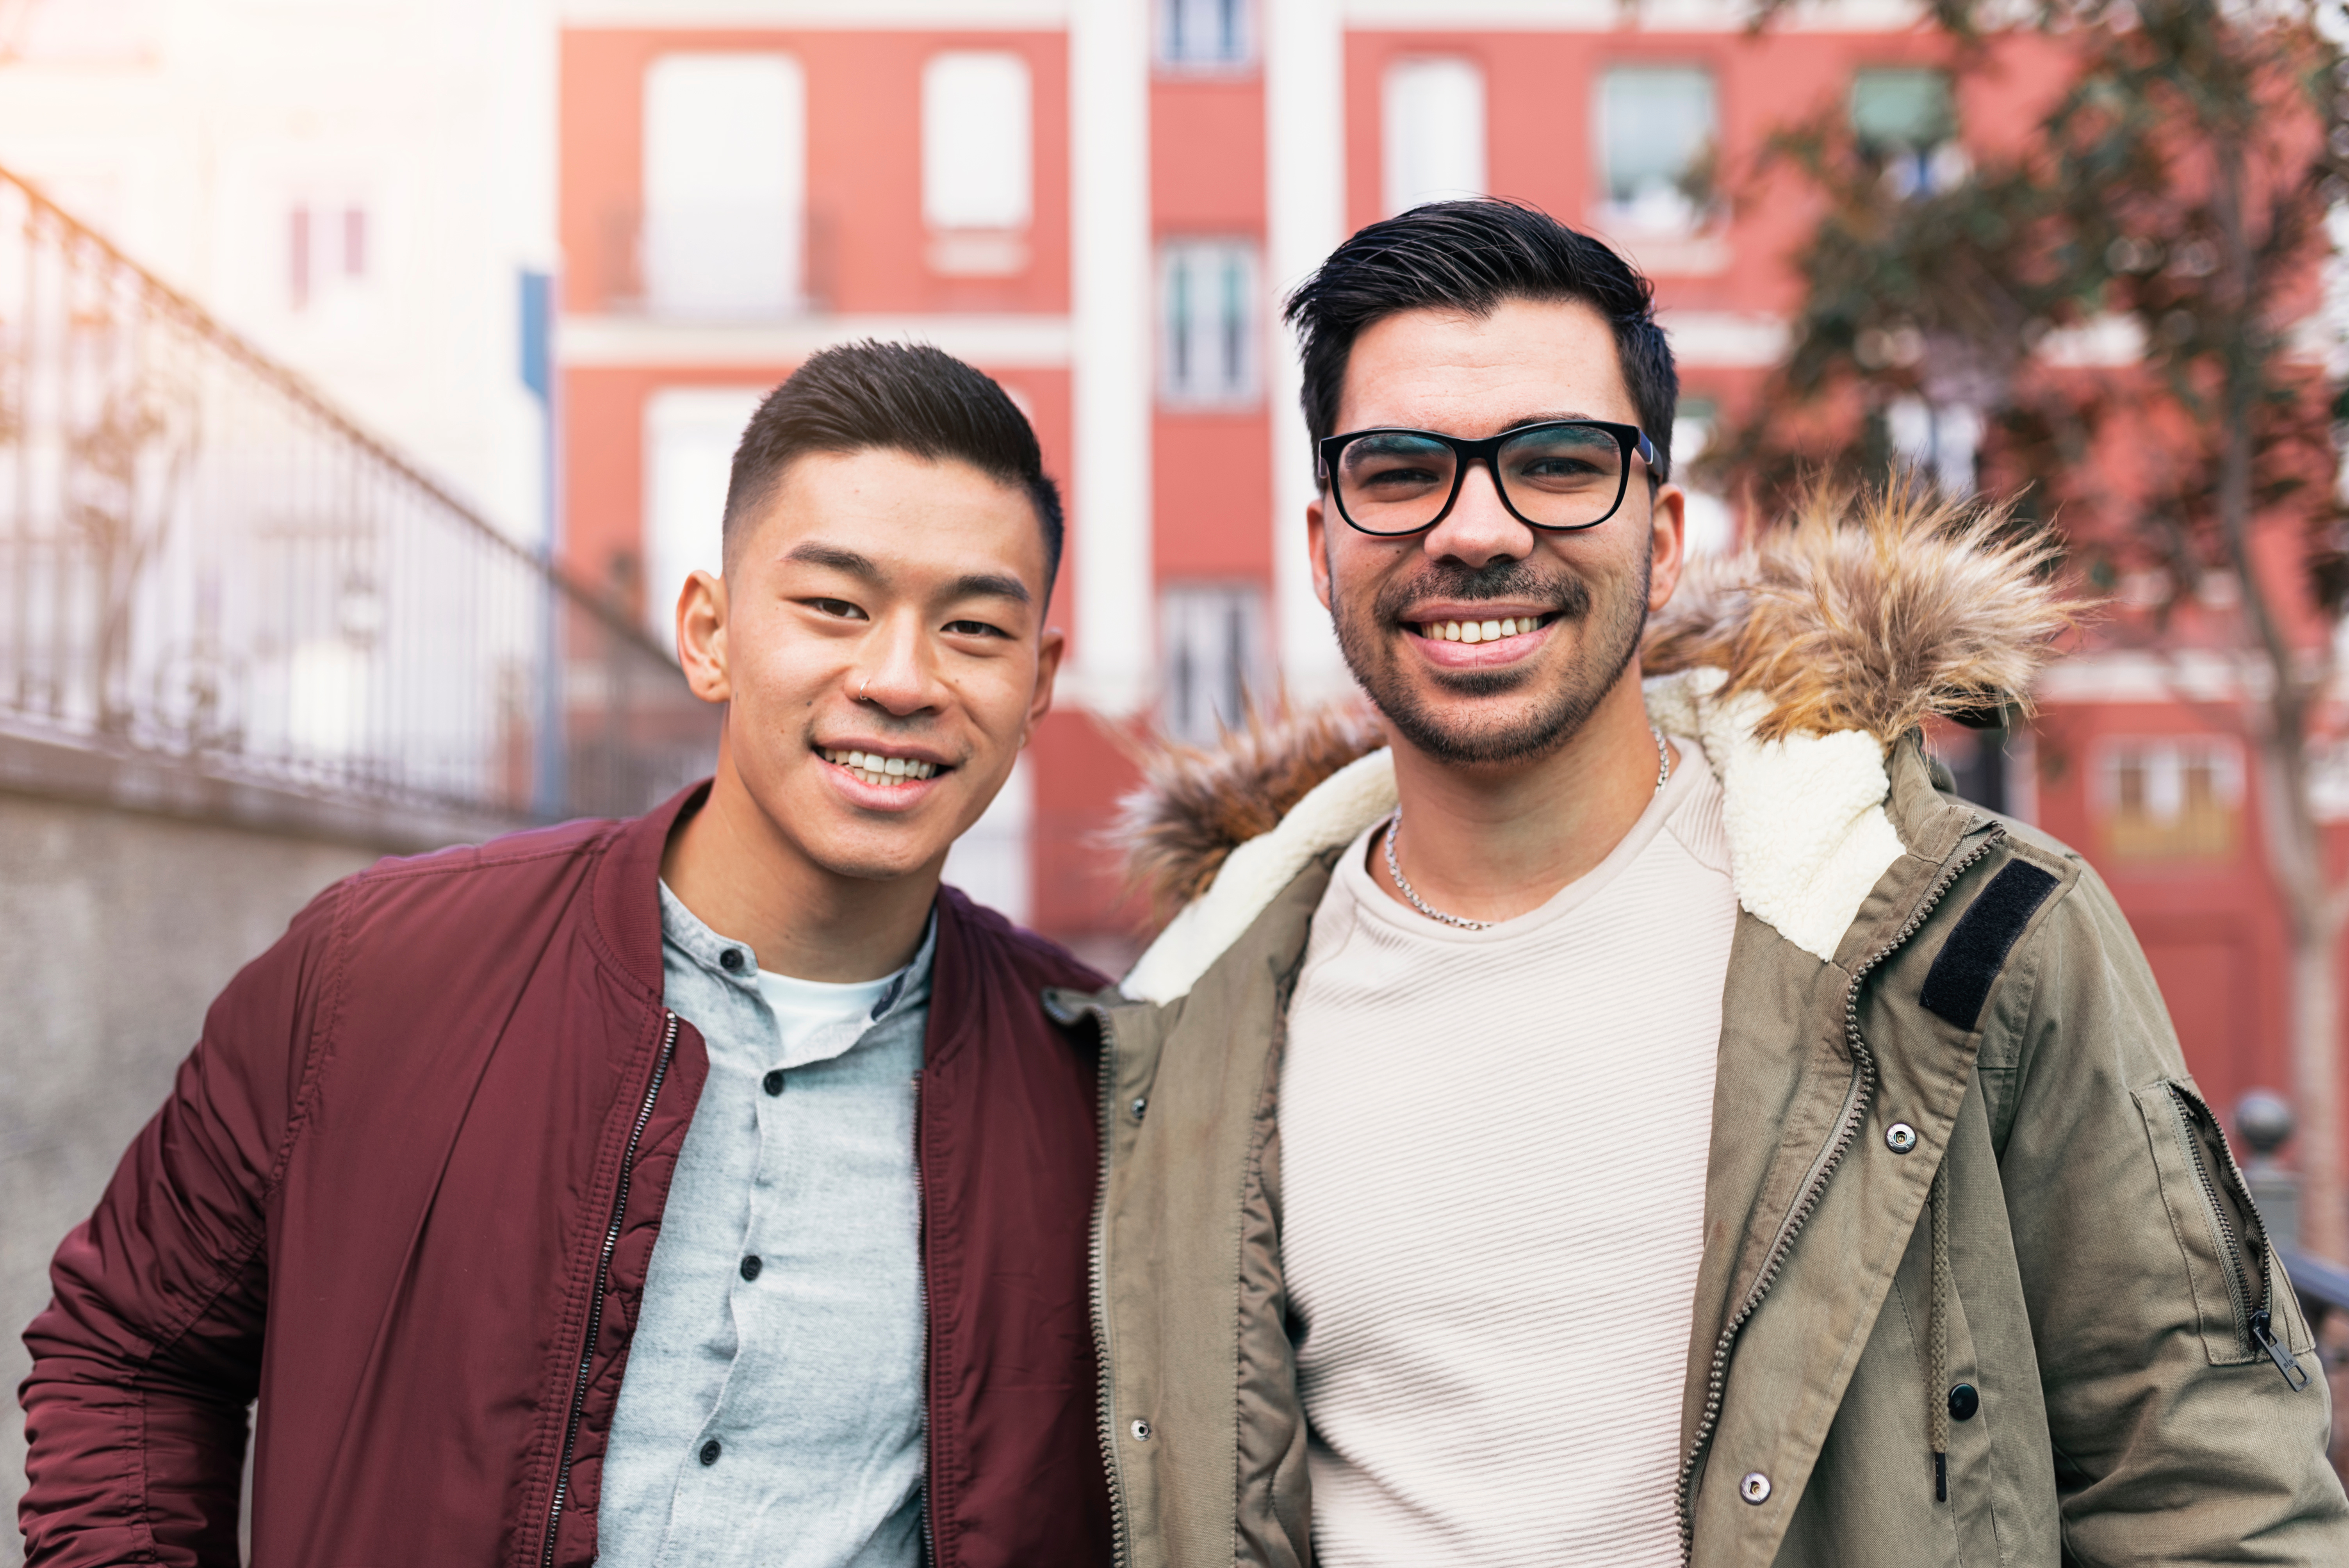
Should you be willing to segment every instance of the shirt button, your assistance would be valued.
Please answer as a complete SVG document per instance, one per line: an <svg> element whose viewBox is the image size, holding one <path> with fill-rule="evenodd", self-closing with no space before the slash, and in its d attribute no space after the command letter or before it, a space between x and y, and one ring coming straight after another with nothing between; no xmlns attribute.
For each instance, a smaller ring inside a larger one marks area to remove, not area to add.
<svg viewBox="0 0 2349 1568"><path fill-rule="evenodd" d="M706 1467L712 1465L718 1460L722 1450L720 1442L714 1438L704 1443L698 1450L699 1462Z"/></svg>
<svg viewBox="0 0 2349 1568"><path fill-rule="evenodd" d="M747 1255L740 1261L740 1271L741 1278L746 1281L753 1281L760 1276L762 1267L761 1259L756 1255Z"/></svg>
<svg viewBox="0 0 2349 1568"><path fill-rule="evenodd" d="M762 1084L763 1091L770 1096L778 1096L782 1093L785 1086L785 1070L779 1068L769 1071L763 1076Z"/></svg>
<svg viewBox="0 0 2349 1568"><path fill-rule="evenodd" d="M1976 1415L1980 1407L1980 1397L1978 1391L1972 1385L1961 1382L1952 1387L1948 1397L1948 1406L1952 1418L1961 1422L1969 1420Z"/></svg>
<svg viewBox="0 0 2349 1568"><path fill-rule="evenodd" d="M1771 1493L1772 1484L1768 1477L1761 1471L1754 1471L1743 1476L1737 1490L1742 1499L1750 1504L1759 1504L1766 1501Z"/></svg>
<svg viewBox="0 0 2349 1568"><path fill-rule="evenodd" d="M739 972L744 965L744 954L740 948L729 947L721 952L719 960L721 966L730 973Z"/></svg>

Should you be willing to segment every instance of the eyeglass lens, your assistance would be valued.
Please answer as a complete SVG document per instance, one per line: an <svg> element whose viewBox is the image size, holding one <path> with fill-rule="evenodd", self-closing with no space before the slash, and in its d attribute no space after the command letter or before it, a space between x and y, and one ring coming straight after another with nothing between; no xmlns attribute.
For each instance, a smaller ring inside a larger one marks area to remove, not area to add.
<svg viewBox="0 0 2349 1568"><path fill-rule="evenodd" d="M1611 514L1624 489L1624 457L1613 433L1593 427L1560 425L1537 428L1507 438L1495 454L1502 490L1508 503L1526 520L1541 527L1565 529L1591 526ZM1340 455L1336 482L1346 518L1361 530L1381 533L1408 533L1433 524L1452 494L1458 458L1450 445L1414 432L1374 432L1347 445Z"/></svg>

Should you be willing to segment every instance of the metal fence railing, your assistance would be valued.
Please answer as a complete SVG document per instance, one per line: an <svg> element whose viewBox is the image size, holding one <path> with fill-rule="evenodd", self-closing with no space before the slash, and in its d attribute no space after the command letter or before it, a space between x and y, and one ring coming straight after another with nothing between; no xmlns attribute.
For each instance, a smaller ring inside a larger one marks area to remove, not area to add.
<svg viewBox="0 0 2349 1568"><path fill-rule="evenodd" d="M687 691L676 665L624 616L521 548L282 368L6 170L0 170L0 735L125 756L306 797L496 820L634 812L705 769L714 753L715 716Z"/></svg>

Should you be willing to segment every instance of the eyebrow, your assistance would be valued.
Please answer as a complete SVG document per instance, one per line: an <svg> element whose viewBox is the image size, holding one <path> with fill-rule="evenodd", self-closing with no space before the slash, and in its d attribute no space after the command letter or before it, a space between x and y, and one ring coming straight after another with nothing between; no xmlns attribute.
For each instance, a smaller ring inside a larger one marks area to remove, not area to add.
<svg viewBox="0 0 2349 1568"><path fill-rule="evenodd" d="M876 562L855 551L815 542L806 542L794 546L785 556L787 561L839 571L876 585L884 583L886 574ZM999 598L1025 605L1033 603L1032 592L1017 577L1009 573L974 573L958 575L948 587L950 598Z"/></svg>
<svg viewBox="0 0 2349 1568"><path fill-rule="evenodd" d="M965 574L957 578L952 585L952 598L990 597L1009 600L1024 605L1032 602L1032 595L1027 586L1016 577L1002 573L981 573Z"/></svg>

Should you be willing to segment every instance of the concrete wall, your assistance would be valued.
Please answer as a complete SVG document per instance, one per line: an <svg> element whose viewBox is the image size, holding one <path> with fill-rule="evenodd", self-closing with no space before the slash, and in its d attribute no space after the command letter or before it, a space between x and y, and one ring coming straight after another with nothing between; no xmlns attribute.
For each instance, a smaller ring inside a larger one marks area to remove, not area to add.
<svg viewBox="0 0 2349 1568"><path fill-rule="evenodd" d="M289 918L320 888L377 858L373 850L0 792L0 1387L7 1396L7 1417L0 1421L0 1568L22 1562L15 1512L24 1487L22 1420L14 1396L28 1365L18 1334L47 1299L47 1262L61 1235L88 1214L127 1143L160 1103L212 997L241 966L281 934Z"/></svg>

